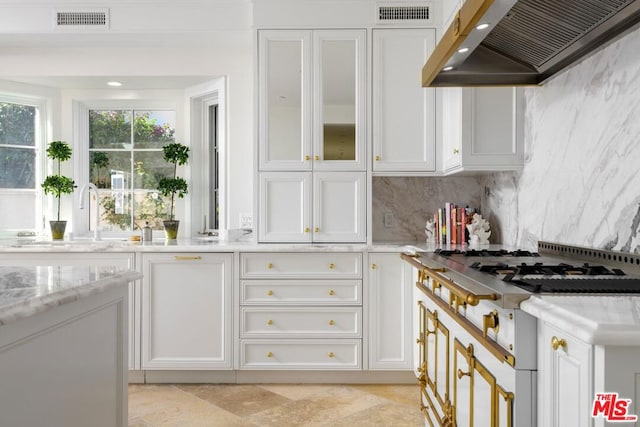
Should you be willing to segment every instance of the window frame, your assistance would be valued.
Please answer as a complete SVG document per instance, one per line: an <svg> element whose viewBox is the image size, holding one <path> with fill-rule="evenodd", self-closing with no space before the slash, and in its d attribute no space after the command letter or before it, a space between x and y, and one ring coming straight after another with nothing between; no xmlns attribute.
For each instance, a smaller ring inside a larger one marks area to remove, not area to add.
<svg viewBox="0 0 640 427"><path fill-rule="evenodd" d="M102 100L73 100L73 138L76 156L75 157L76 184L78 188L74 193L74 201L73 210L74 214L73 229L74 236L89 237L93 236L93 232L90 228L89 209L79 210L80 194L80 189L90 181L89 110L128 110L141 111L164 110L176 111L176 127L175 138L176 142L182 141L184 133L181 129L183 125L181 111L173 100L124 99L106 99ZM176 199L176 216L180 218L187 215L191 191L182 199ZM101 231L103 236L115 238L126 237L139 232L134 226L133 230ZM190 166L188 163L180 174L190 183ZM159 238L164 236L164 232L160 230L153 230L153 236Z"/></svg>
<svg viewBox="0 0 640 427"><path fill-rule="evenodd" d="M36 111L35 120L34 139L35 161L35 187L33 190L29 189L10 189L0 188L0 201L3 195L18 194L22 194L34 192L35 196L34 229L16 229L0 228L0 235L14 236L19 232L33 232L40 235L45 229L45 197L41 185L47 169L47 159L45 154L46 150L47 141L51 139L51 127L50 106L51 102L49 98L22 94L0 92L0 102L9 103L34 107Z"/></svg>

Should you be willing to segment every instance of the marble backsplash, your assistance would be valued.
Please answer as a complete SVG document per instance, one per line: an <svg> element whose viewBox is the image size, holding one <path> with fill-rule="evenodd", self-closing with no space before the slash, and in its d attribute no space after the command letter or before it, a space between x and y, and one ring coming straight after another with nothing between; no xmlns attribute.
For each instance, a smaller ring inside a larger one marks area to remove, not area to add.
<svg viewBox="0 0 640 427"><path fill-rule="evenodd" d="M373 223L372 229L373 241L378 242L425 242L424 228L427 219L432 217L435 211L440 207L444 207L445 202L453 202L461 205L463 204L481 209L481 204L483 189L477 177L373 177L372 189ZM384 227L384 215L389 213L393 214L393 223L391 227ZM490 241L494 242L496 237L492 234Z"/></svg>
<svg viewBox="0 0 640 427"><path fill-rule="evenodd" d="M525 165L521 173L496 173L480 178L480 184L485 190L482 202L484 210L502 232L504 242L534 249L538 240L552 241L591 247L639 253L640 248L640 57L637 52L640 41L640 30L636 30L558 76L543 86L526 89L525 142Z"/></svg>

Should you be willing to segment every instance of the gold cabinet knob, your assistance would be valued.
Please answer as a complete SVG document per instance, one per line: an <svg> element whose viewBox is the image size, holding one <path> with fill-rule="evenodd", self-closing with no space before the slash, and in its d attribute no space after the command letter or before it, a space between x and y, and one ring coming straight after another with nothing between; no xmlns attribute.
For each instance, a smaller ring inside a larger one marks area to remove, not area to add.
<svg viewBox="0 0 640 427"><path fill-rule="evenodd" d="M271 290L269 290L267 293L268 296L271 296L275 293Z"/></svg>
<svg viewBox="0 0 640 427"><path fill-rule="evenodd" d="M483 315L483 336L487 338L488 329L493 329L495 333L499 333L499 318L498 311L494 309L493 311L487 314Z"/></svg>
<svg viewBox="0 0 640 427"><path fill-rule="evenodd" d="M453 149L453 154L455 155L459 154L459 149Z"/></svg>
<svg viewBox="0 0 640 427"><path fill-rule="evenodd" d="M267 322L267 325L273 325L274 321L273 323L273 320L269 319Z"/></svg>
<svg viewBox="0 0 640 427"><path fill-rule="evenodd" d="M329 269L335 269L335 265L334 263L330 263L329 265Z"/></svg>
<svg viewBox="0 0 640 427"><path fill-rule="evenodd" d="M376 270L377 268L377 264L373 263L371 266L372 271L373 270Z"/></svg>
<svg viewBox="0 0 640 427"><path fill-rule="evenodd" d="M335 291L332 289L330 289L328 293L329 293L330 297L331 296L335 295Z"/></svg>
<svg viewBox="0 0 640 427"><path fill-rule="evenodd" d="M309 227L306 227L304 230L305 233L310 233L310 231L311 231Z"/></svg>
<svg viewBox="0 0 640 427"><path fill-rule="evenodd" d="M564 339L559 339L555 336L553 336L551 342L552 347L554 350L558 350L559 346L560 347L566 348L567 344L566 340Z"/></svg>
<svg viewBox="0 0 640 427"><path fill-rule="evenodd" d="M273 357L273 353L272 352L268 352L267 355L268 358L272 358Z"/></svg>
<svg viewBox="0 0 640 427"><path fill-rule="evenodd" d="M315 227L314 232L316 233L320 232L320 228L319 227Z"/></svg>
<svg viewBox="0 0 640 427"><path fill-rule="evenodd" d="M320 159L320 156L319 155L315 155L314 159L317 161L321 160Z"/></svg>
<svg viewBox="0 0 640 427"><path fill-rule="evenodd" d="M464 372L460 369L458 369L457 374L458 379L460 379L464 376L470 376L470 372Z"/></svg>
<svg viewBox="0 0 640 427"><path fill-rule="evenodd" d="M378 155L375 156L375 161L380 161L381 157Z"/></svg>
<svg viewBox="0 0 640 427"><path fill-rule="evenodd" d="M272 263L268 263L267 268L269 269L273 269L274 265Z"/></svg>
<svg viewBox="0 0 640 427"><path fill-rule="evenodd" d="M307 161L311 160L311 156L307 155L305 157L305 161Z"/></svg>
<svg viewBox="0 0 640 427"><path fill-rule="evenodd" d="M336 355L332 352L329 352L328 355L329 358L334 358L335 356Z"/></svg>
<svg viewBox="0 0 640 427"><path fill-rule="evenodd" d="M329 320L328 324L331 326L335 325L335 321L333 320Z"/></svg>

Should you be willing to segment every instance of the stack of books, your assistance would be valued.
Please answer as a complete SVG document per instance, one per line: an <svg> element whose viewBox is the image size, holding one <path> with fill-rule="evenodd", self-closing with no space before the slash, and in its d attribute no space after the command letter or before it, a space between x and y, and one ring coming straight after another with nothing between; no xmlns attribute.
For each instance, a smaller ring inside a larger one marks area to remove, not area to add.
<svg viewBox="0 0 640 427"><path fill-rule="evenodd" d="M477 210L468 206L463 207L450 202L446 202L444 208L440 208L434 213L435 231L435 236L437 244L450 245L452 244L457 245L466 244L469 239L468 232L465 226L470 223L474 214Z"/></svg>

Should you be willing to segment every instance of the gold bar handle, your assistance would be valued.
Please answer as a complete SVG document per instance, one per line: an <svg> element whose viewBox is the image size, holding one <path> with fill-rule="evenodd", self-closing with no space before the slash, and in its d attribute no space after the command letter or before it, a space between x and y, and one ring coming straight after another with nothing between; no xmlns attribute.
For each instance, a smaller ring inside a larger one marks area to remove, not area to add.
<svg viewBox="0 0 640 427"><path fill-rule="evenodd" d="M201 256L174 256L174 259L178 261L199 260L203 259L202 258Z"/></svg>

